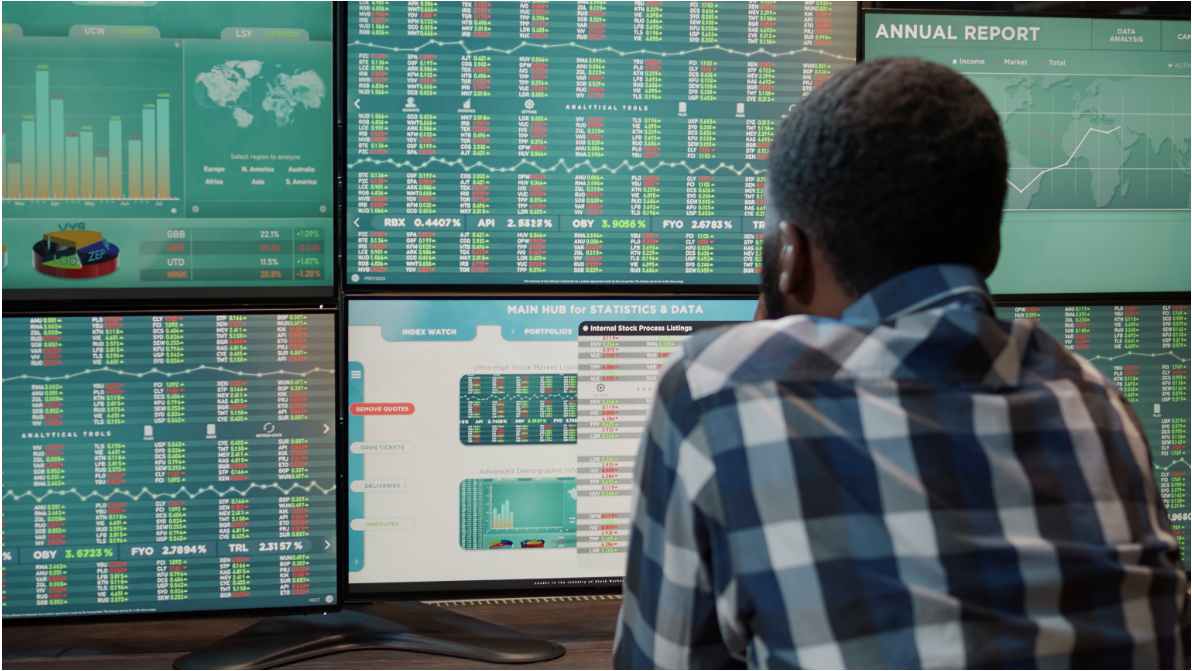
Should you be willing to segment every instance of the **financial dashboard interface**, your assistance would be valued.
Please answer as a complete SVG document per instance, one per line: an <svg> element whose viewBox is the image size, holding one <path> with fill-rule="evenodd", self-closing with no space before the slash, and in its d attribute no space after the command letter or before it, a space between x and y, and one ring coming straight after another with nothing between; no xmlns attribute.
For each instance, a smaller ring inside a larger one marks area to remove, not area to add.
<svg viewBox="0 0 1192 671"><path fill-rule="evenodd" d="M3 618L10 618L321 606L337 602L334 317L329 314L246 314L4 317L3 322Z"/></svg>
<svg viewBox="0 0 1192 671"><path fill-rule="evenodd" d="M863 58L915 57L945 65L968 77L985 95L1002 120L1009 162L1000 262L988 285L997 294L1170 292L1192 290L1192 265L1187 254L1192 238L1188 224L1192 182L1192 82L1188 21L1030 16L864 13Z"/></svg>
<svg viewBox="0 0 1192 671"><path fill-rule="evenodd" d="M3 19L3 164L0 170L3 222L5 299L34 299L161 295L220 296L292 296L329 294L333 281L331 2L241 2L214 6L205 2L133 3L40 2L7 4Z"/></svg>
<svg viewBox="0 0 1192 671"><path fill-rule="evenodd" d="M1123 391L1141 421L1150 447L1154 476L1184 557L1185 568L1189 567L1188 543L1189 513L1188 485L1189 481L1188 426L1192 408L1189 404L1188 367L1192 351L1189 347L1189 313L1187 305L1058 305L1003 307L997 310L1001 319L1025 319L1037 322L1070 350L1085 357Z"/></svg>
<svg viewBox="0 0 1192 671"><path fill-rule="evenodd" d="M694 284L699 285L754 285L761 267L766 163L781 119L829 76L856 63L856 2L664 2L656 0L567 2L522 0L518 2L351 2L347 10L347 284L352 285Z"/></svg>
<svg viewBox="0 0 1192 671"><path fill-rule="evenodd" d="M757 300L600 300L351 300L348 305L349 583L367 591L445 591L502 587L520 589L617 586L624 575L634 464L661 367L678 345L700 328L752 319Z"/></svg>

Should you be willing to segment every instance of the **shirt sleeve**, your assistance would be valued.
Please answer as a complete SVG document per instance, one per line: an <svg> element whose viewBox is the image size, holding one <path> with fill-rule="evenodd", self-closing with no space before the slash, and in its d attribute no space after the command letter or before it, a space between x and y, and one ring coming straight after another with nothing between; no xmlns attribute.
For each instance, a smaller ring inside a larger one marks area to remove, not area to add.
<svg viewBox="0 0 1192 671"><path fill-rule="evenodd" d="M744 648L734 655L726 644L717 615L717 598L732 591L726 569L727 544L721 528L720 500L716 491L715 464L707 448L699 412L687 384L685 359L677 352L664 372L638 456L627 571L614 648L614 668L744 668ZM718 558L722 564L720 572L713 566Z"/></svg>

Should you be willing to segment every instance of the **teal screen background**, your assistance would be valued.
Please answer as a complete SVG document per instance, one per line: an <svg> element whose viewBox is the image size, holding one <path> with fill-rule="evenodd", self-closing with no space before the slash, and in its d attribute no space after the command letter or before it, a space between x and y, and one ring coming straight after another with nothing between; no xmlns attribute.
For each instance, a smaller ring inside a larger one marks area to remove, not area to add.
<svg viewBox="0 0 1192 671"><path fill-rule="evenodd" d="M959 16L881 13L864 15L864 58L915 57L952 67L974 81L1002 117L1009 156L1008 190L1002 229L1002 257L988 284L996 294L1170 292L1192 289L1189 251L1192 131L1188 21L1035 17ZM1003 39L1009 28L1014 39Z"/></svg>
<svg viewBox="0 0 1192 671"><path fill-rule="evenodd" d="M3 5L3 230L6 255L3 277L6 297L48 297L145 288L209 289L204 296L231 288L299 295L302 287L333 286L333 141L332 14L330 2L180 2L116 3L28 2ZM49 232L78 230L97 231L119 250L119 268L100 277L68 278L39 273L32 249Z"/></svg>

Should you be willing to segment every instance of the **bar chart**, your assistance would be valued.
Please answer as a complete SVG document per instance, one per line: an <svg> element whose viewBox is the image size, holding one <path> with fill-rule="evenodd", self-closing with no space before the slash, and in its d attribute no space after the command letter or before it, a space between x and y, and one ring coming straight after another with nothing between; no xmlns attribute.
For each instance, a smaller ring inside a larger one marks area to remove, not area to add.
<svg viewBox="0 0 1192 671"><path fill-rule="evenodd" d="M69 50L50 39L26 38L5 43L3 67L3 121L0 132L1 161L0 188L6 217L181 217L184 210L184 123L183 50L166 41L93 44L72 42Z"/></svg>
<svg viewBox="0 0 1192 671"><path fill-rule="evenodd" d="M577 515L576 478L509 478L505 479L470 479L460 482L460 546L465 549L559 548L564 547L574 548L576 543Z"/></svg>
<svg viewBox="0 0 1192 671"><path fill-rule="evenodd" d="M21 119L19 138L13 137L11 156L8 127L3 128L2 137L4 170L2 191L6 200L153 200L157 201L178 200L171 192L170 93L163 92L144 99L140 116L128 119L123 115L111 115L104 130L89 124L68 125L67 94L52 93L50 65L38 65L34 73L34 111ZM88 103L82 96L69 102L82 107Z"/></svg>
<svg viewBox="0 0 1192 671"><path fill-rule="evenodd" d="M510 503L506 499L500 509L492 511L492 519L491 526L493 530L506 529L511 529L515 528L514 519L514 513L510 509Z"/></svg>

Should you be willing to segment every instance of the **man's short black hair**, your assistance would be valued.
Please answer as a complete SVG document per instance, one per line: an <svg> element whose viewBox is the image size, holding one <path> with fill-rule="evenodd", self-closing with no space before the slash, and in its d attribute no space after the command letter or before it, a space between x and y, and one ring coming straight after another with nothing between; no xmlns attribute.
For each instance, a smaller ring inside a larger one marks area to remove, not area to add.
<svg viewBox="0 0 1192 671"><path fill-rule="evenodd" d="M961 263L983 269L991 260L998 238L1006 187L1007 153L999 117L983 94L965 77L943 66L916 59L887 59L867 62L835 76L807 98L781 125L769 161L768 187L778 215L804 231L821 248L845 288L859 295L893 276L930 263Z"/></svg>

